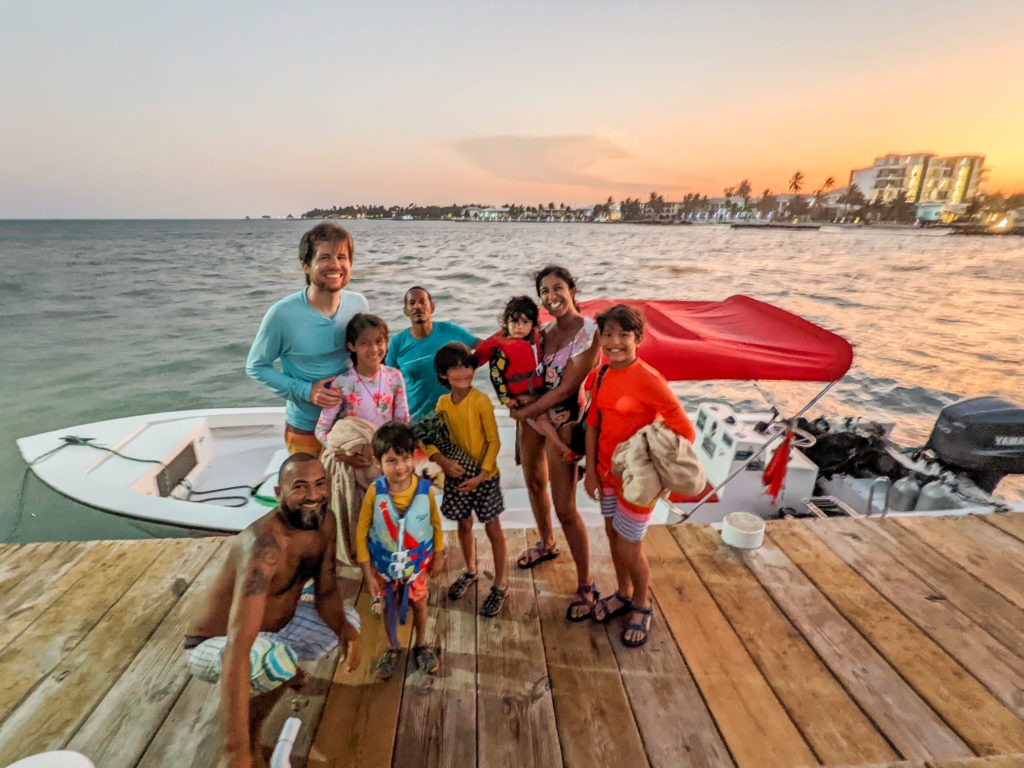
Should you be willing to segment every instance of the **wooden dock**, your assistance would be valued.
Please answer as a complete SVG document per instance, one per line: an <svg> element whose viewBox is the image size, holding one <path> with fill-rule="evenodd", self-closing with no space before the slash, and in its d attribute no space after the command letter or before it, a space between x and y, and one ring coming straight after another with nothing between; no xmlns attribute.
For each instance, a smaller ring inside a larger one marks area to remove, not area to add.
<svg viewBox="0 0 1024 768"><path fill-rule="evenodd" d="M335 657L316 663L300 696L286 696L264 731L267 744L294 708L303 721L294 764L317 766L517 766L891 766L999 768L1024 764L1024 513L966 517L771 522L764 547L746 554L724 547L710 526L653 528L647 540L656 610L650 644L630 650L620 642L621 625L569 624L563 617L575 575L568 554L530 571L513 570L509 601L498 619L480 619L475 612L490 584L486 576L460 601L449 604L443 588L432 588L430 634L442 653L441 675L428 678L408 667L386 683L375 682L370 665L385 644L382 623L369 616L367 595L357 595L364 623L363 663L352 675L337 674ZM32 753L65 748L83 752L101 768L216 765L218 692L186 672L181 643L188 615L226 549L226 539L165 540L5 545L0 555L0 766ZM599 587L614 588L604 531L594 530L591 544ZM512 555L526 546L529 531L508 531ZM444 587L462 565L452 540L450 570L438 586Z"/></svg>

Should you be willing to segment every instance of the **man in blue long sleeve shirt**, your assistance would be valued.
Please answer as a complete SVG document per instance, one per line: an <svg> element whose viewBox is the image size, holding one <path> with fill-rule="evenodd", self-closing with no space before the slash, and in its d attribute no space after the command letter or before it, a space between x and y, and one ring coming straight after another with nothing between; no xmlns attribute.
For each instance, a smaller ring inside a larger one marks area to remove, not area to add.
<svg viewBox="0 0 1024 768"><path fill-rule="evenodd" d="M352 237L345 229L331 222L323 222L304 234L300 240L299 255L306 277L306 289L281 299L267 311L248 355L246 373L286 400L285 441L290 453L305 452L318 455L321 447L313 433L321 408L337 405L341 395L328 384L350 364L345 347L347 323L356 313L369 311L367 301L361 294L344 290L350 280L354 249ZM279 361L280 370L273 365Z"/></svg>

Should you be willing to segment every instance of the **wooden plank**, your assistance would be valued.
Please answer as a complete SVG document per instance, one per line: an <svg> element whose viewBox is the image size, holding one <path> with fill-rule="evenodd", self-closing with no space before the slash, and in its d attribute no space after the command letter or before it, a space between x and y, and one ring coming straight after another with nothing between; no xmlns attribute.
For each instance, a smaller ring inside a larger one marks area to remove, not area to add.
<svg viewBox="0 0 1024 768"><path fill-rule="evenodd" d="M822 762L878 762L897 759L897 755L797 630L781 612L744 564L739 551L721 543L719 533L707 526L683 525L673 527L672 532L694 568L803 736Z"/></svg>
<svg viewBox="0 0 1024 768"><path fill-rule="evenodd" d="M17 603L0 608L0 615L4 616L4 621L0 623L0 650L12 642L62 595L97 564L110 554L112 548L116 546L113 541L99 543L85 543L80 556L75 561L56 566L52 578L34 578L37 573L48 573L47 569L36 566L25 573L20 583L12 586L11 593L16 595Z"/></svg>
<svg viewBox="0 0 1024 768"><path fill-rule="evenodd" d="M908 683L979 756L1020 751L1024 748L1024 724L1003 706L972 676L835 555L822 540L810 532L808 525L822 525L832 529L827 521L812 520L801 523L771 526L771 538L833 604L890 663Z"/></svg>
<svg viewBox="0 0 1024 768"><path fill-rule="evenodd" d="M293 716L298 717L302 723L293 745L292 754L292 764L298 768L306 764L329 691L335 677L339 674L340 649L335 648L319 660L303 660L300 665L304 674L302 682L282 696L265 720L261 732L261 744L268 752L272 752L287 719Z"/></svg>
<svg viewBox="0 0 1024 768"><path fill-rule="evenodd" d="M68 542L32 549L31 545L22 552L1 564L0 587L0 616L10 616L38 603L38 596L44 587L59 580L69 570L94 546L95 542Z"/></svg>
<svg viewBox="0 0 1024 768"><path fill-rule="evenodd" d="M193 580L208 560L208 547L203 540L181 539L156 542L134 542L132 548L160 553L156 559L92 629L45 679L41 681L0 726L0 741L7 756L17 759L34 753L61 749L96 706L179 599L174 587L176 579ZM132 717L133 713L125 711L121 717Z"/></svg>
<svg viewBox="0 0 1024 768"><path fill-rule="evenodd" d="M477 589L475 584L459 601L449 601L446 588L465 566L454 532L446 535L446 548L451 559L447 572L430 582L427 643L439 650L440 670L436 676L426 675L418 671L413 660L409 660L409 672L402 699L393 763L397 767L464 766L474 768L477 764L477 685L476 628ZM485 580L484 570L491 561L488 546L483 550L477 541L479 584Z"/></svg>
<svg viewBox="0 0 1024 768"><path fill-rule="evenodd" d="M774 600L896 750L905 758L956 757L971 755L970 750L933 712L859 633L842 616L828 600L771 540L767 538L765 546L742 554L744 561ZM769 523L769 531L777 524Z"/></svg>
<svg viewBox="0 0 1024 768"><path fill-rule="evenodd" d="M187 582L187 589L154 632L150 640L139 652L68 743L67 748L86 754L97 764L109 768L134 766L146 749L189 680L182 643L193 610L217 574L228 548L224 545L225 539L204 539L202 571L190 582L183 572L180 577Z"/></svg>
<svg viewBox="0 0 1024 768"><path fill-rule="evenodd" d="M1020 608L1024 608L1024 543L969 514L949 517L902 517L894 518L898 524L910 530L931 546L990 586Z"/></svg>
<svg viewBox="0 0 1024 768"><path fill-rule="evenodd" d="M651 527L644 545L651 565L651 576L654 592L679 647L738 767L812 765L818 761L726 619L666 528Z"/></svg>
<svg viewBox="0 0 1024 768"><path fill-rule="evenodd" d="M1024 765L1024 754L1016 754L1014 755L1005 755L969 758L945 761L929 762L927 768L1019 768Z"/></svg>
<svg viewBox="0 0 1024 768"><path fill-rule="evenodd" d="M516 568L513 558L527 547L527 538L523 529L505 530L509 560L509 590L505 605L496 618L479 617L477 621L477 720L481 725L477 741L479 766L562 766L562 760L538 611L531 571ZM489 592L493 562L488 538L482 533L477 535L477 549L483 583L479 586L479 601L483 600Z"/></svg>
<svg viewBox="0 0 1024 768"><path fill-rule="evenodd" d="M1018 540L1024 542L1024 513L990 513L992 514L981 515L977 517L984 522L998 528L1004 532L1014 537Z"/></svg>
<svg viewBox="0 0 1024 768"><path fill-rule="evenodd" d="M356 603L361 619L361 662L357 669L346 675L340 669L336 672L327 695L309 754L308 766L338 768L349 766L361 768L391 767L409 656L408 650L412 631L411 621L398 629L399 644L405 651L391 679L383 682L375 678L375 663L389 643L383 620L371 615L369 590L362 590Z"/></svg>
<svg viewBox="0 0 1024 768"><path fill-rule="evenodd" d="M62 662L159 554L158 547L138 546L139 542L118 542L113 544L85 575L37 616L35 621L5 648L0 663L0 678L4 683L0 688L0 719L6 717L17 703L43 678Z"/></svg>
<svg viewBox="0 0 1024 768"><path fill-rule="evenodd" d="M825 524L808 525L808 530L816 534L862 578L866 580L932 639L989 689L1002 704L1019 716L1024 715L1024 663L947 600L945 594L924 582L884 549L876 547L865 532L866 526L859 520L837 518Z"/></svg>
<svg viewBox="0 0 1024 768"><path fill-rule="evenodd" d="M990 587L932 548L893 519L881 520L864 521L863 532L877 546L886 550L939 594L943 594L947 600L1019 657L1024 659L1024 634L1020 630L1024 625L1024 612Z"/></svg>
<svg viewBox="0 0 1024 768"><path fill-rule="evenodd" d="M137 764L137 768L164 768L183 764L183 759L192 768L215 768L220 762L221 748L220 727L220 697L216 686L191 677L148 747Z"/></svg>
<svg viewBox="0 0 1024 768"><path fill-rule="evenodd" d="M568 768L579 766L639 766L648 764L639 732L618 670L617 663L603 627L590 621L572 623L566 620L566 609L577 587L576 571L560 529L555 530L561 557L532 568L545 653L564 766ZM538 537L535 529L528 532L528 540L535 541Z"/></svg>
<svg viewBox="0 0 1024 768"><path fill-rule="evenodd" d="M608 622L606 631L637 721L645 749L652 766L671 768L682 765L697 766L734 766L731 757L676 644L658 602L655 598L652 602L654 612L651 635L643 653L622 644L621 635L628 617ZM591 531L591 564L610 594L614 592L616 583L607 538L602 528Z"/></svg>

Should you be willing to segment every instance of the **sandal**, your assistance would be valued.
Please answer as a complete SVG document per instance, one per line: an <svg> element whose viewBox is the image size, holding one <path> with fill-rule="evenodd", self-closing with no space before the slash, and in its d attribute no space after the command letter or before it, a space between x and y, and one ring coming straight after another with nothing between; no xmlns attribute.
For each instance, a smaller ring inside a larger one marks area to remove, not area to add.
<svg viewBox="0 0 1024 768"><path fill-rule="evenodd" d="M492 586L489 593L480 610L480 615L484 617L493 618L499 613L504 604L507 595L508 587L501 589L496 586Z"/></svg>
<svg viewBox="0 0 1024 768"><path fill-rule="evenodd" d="M431 675L436 674L439 669L439 661L433 649L425 645L420 646L415 646L413 650L414 659L420 671Z"/></svg>
<svg viewBox="0 0 1024 768"><path fill-rule="evenodd" d="M653 609L649 607L648 608L634 607L632 612L641 616L641 621L628 624L623 631L622 638L623 644L627 647L634 648L642 646L647 642L651 625L653 613ZM638 632L642 634L639 639L631 640L627 639L626 635L631 632Z"/></svg>
<svg viewBox="0 0 1024 768"><path fill-rule="evenodd" d="M543 541L538 541L524 552L516 561L518 569L530 569L542 563L557 557L560 553L556 544L549 548L544 546Z"/></svg>
<svg viewBox="0 0 1024 768"><path fill-rule="evenodd" d="M596 622L603 623L628 613L632 608L632 599L625 597L618 592L612 595L602 598L595 603L592 612L591 618ZM610 606L613 600L618 602L618 606L613 609Z"/></svg>
<svg viewBox="0 0 1024 768"><path fill-rule="evenodd" d="M567 620L571 622L580 622L586 620L592 616L594 606L600 595L595 585L592 583L580 588L576 591L577 599L573 600L567 608L566 615ZM586 608L584 612L577 613L578 608Z"/></svg>
<svg viewBox="0 0 1024 768"><path fill-rule="evenodd" d="M384 681L389 679L393 674L397 664L400 654L400 650L396 648L388 648L378 661L376 665L376 675L378 679Z"/></svg>
<svg viewBox="0 0 1024 768"><path fill-rule="evenodd" d="M371 599L370 604L370 613L377 618L381 618L383 616L384 606L384 598L380 596Z"/></svg>
<svg viewBox="0 0 1024 768"><path fill-rule="evenodd" d="M478 573L464 570L462 572L450 586L447 593L449 599L454 601L460 599L468 590L470 586L478 580Z"/></svg>

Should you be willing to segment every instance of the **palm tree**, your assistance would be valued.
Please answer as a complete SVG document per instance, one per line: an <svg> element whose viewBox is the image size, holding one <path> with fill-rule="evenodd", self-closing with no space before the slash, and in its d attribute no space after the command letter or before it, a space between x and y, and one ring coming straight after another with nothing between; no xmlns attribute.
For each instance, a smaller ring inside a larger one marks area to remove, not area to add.
<svg viewBox="0 0 1024 768"><path fill-rule="evenodd" d="M757 209L763 218L768 218L776 209L777 203L776 199L772 194L770 188L766 188L756 206Z"/></svg>
<svg viewBox="0 0 1024 768"><path fill-rule="evenodd" d="M803 187L804 175L801 171L797 170L790 179L788 188L794 195L798 194Z"/></svg>

